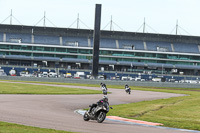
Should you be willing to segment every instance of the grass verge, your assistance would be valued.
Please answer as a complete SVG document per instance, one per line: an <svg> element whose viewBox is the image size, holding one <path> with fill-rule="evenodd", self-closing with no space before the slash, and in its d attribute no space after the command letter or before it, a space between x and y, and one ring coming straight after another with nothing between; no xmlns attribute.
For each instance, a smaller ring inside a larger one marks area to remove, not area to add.
<svg viewBox="0 0 200 133"><path fill-rule="evenodd" d="M200 88L177 88L173 87L171 88L163 87L157 88L159 87L154 87L138 86L130 86L134 91L134 89L137 90L151 91L155 91L162 92L162 90L183 90L196 91L200 91ZM18 82L33 83L39 83L48 84L61 85L65 85L80 86L95 87L100 87L100 85L98 84L87 84L73 83L69 83L53 82L47 82L33 81L29 81L13 80L1 80L0 78L0 81ZM106 85L109 91L109 88L122 89L124 89L124 86L120 85ZM169 93L174 93L173 91Z"/></svg>
<svg viewBox="0 0 200 133"><path fill-rule="evenodd" d="M4 122L0 122L0 133L73 133L71 132L63 131L51 129L47 129L34 127L27 126L16 124Z"/></svg>
<svg viewBox="0 0 200 133"><path fill-rule="evenodd" d="M131 88L139 90L157 91L162 92L185 94L189 95L188 96L176 97L166 99L162 99L149 101L144 101L136 103L125 104L119 105L115 105L113 110L110 111L108 115L120 116L121 117L140 120L148 121L152 122L156 122L164 124L164 126L169 127L187 129L196 130L200 130L200 111L199 113L200 108L199 103L200 99L199 94L200 96L200 93L197 88L197 91L190 91L189 89L179 88L173 88L173 90L165 88L157 88L135 87L131 87Z"/></svg>
<svg viewBox="0 0 200 133"><path fill-rule="evenodd" d="M17 82L21 82L24 83L22 82L29 83L38 83L47 84L62 85L67 85L80 86L95 87L100 87L99 83L98 85L96 84L87 84L73 83L68 83L54 82L47 82L33 81L28 81L14 80L1 80L0 78L0 81Z"/></svg>
<svg viewBox="0 0 200 133"><path fill-rule="evenodd" d="M0 94L100 94L103 92L96 90L82 89L76 88L72 88L60 87L52 86L34 85L27 84L13 83L7 83L1 82L0 89Z"/></svg>

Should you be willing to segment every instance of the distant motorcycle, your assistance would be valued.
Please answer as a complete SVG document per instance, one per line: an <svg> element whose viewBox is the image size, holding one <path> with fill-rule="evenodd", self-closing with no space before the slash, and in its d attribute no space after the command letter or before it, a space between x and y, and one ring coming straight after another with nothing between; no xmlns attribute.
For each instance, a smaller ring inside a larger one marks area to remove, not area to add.
<svg viewBox="0 0 200 133"><path fill-rule="evenodd" d="M101 84L102 93L105 95L107 95L107 88L105 84L101 83L100 86Z"/></svg>
<svg viewBox="0 0 200 133"><path fill-rule="evenodd" d="M103 102L99 104L95 104L95 105L93 108L91 105L88 107L92 108L90 110L92 111L88 112L90 111L86 111L83 117L84 120L87 121L91 120L95 120L99 123L101 123L105 120L106 116L106 115L109 111L109 108L113 109L111 108L113 107L109 107L108 103Z"/></svg>
<svg viewBox="0 0 200 133"><path fill-rule="evenodd" d="M107 88L106 87L102 87L102 93L105 95L107 95Z"/></svg>
<svg viewBox="0 0 200 133"><path fill-rule="evenodd" d="M127 94L131 94L131 89L132 88L128 87L126 89L125 87L125 91Z"/></svg>

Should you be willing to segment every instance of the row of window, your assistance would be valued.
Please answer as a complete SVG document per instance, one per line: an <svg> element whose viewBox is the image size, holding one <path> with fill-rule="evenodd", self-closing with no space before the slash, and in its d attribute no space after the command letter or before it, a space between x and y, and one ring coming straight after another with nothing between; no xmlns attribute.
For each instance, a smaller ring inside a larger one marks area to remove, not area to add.
<svg viewBox="0 0 200 133"><path fill-rule="evenodd" d="M72 58L87 59L91 60L92 56L92 49L84 49L64 48L48 47L36 46L16 45L0 45L0 55L16 55L35 56L55 57L64 58ZM155 63L167 63L172 64L176 63L176 64L180 63L184 63L184 62L177 62L171 61L156 60L156 58L167 59L186 60L193 60L200 61L200 56L182 55L177 55L152 53L133 52L125 51L116 51L100 50L100 55L105 56L114 56L109 58L107 57L100 57L103 58L101 59L106 58L105 60L121 61L136 62ZM87 54L88 55L83 56L77 55L65 55L64 53ZM25 52L15 52L7 51L9 52L3 51L4 49L7 50L16 50L20 51L22 50ZM126 58L128 57L136 57L151 58L150 60L146 59ZM32 53L29 51L42 51L40 52L42 53ZM52 52L52 54L43 54L42 52L48 52ZM185 62L187 64L193 65L192 64L194 63ZM59 54L57 54L55 53L59 53ZM120 58L118 57L119 55L120 57ZM61 53L62 53L64 54L60 54Z"/></svg>
<svg viewBox="0 0 200 133"><path fill-rule="evenodd" d="M41 57L50 57L55 58L53 57L62 58L60 59L65 58L70 58L81 59L85 59L92 60L92 56L76 55L68 55L52 54L36 53L32 53L16 52L8 52L0 51L0 55L19 55L24 56ZM190 62L183 62L171 61L155 60L139 59L124 58L120 58L104 57L100 57L100 60L114 61L119 62L119 61L130 62L135 62L152 63L157 63L168 64L172 64L177 65L175 64L190 65L200 65L200 63Z"/></svg>

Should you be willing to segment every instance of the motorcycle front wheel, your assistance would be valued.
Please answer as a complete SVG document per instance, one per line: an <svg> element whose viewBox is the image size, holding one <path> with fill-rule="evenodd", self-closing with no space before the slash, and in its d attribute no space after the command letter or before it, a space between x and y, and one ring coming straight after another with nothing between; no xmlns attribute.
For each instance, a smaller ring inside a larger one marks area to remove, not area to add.
<svg viewBox="0 0 200 133"><path fill-rule="evenodd" d="M97 117L97 121L98 123L102 123L105 119L106 117L106 113L102 111L101 111Z"/></svg>
<svg viewBox="0 0 200 133"><path fill-rule="evenodd" d="M89 121L89 117L86 111L83 117L84 121Z"/></svg>

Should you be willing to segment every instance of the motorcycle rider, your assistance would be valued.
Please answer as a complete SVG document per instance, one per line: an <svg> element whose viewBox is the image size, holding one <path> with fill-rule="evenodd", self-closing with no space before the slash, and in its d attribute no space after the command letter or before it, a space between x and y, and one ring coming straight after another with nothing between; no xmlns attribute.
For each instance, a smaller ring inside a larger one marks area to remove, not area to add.
<svg viewBox="0 0 200 133"><path fill-rule="evenodd" d="M125 84L125 90L128 90L129 88L128 84Z"/></svg>
<svg viewBox="0 0 200 133"><path fill-rule="evenodd" d="M128 91L130 95L130 90L131 90L128 84L126 84L125 86L125 90L127 93Z"/></svg>
<svg viewBox="0 0 200 133"><path fill-rule="evenodd" d="M97 102L95 103L97 104L92 104L92 105L89 110L88 113L91 113L92 109L93 108L104 103L107 103L109 106L108 97L107 95L104 95L102 99L101 99Z"/></svg>
<svg viewBox="0 0 200 133"><path fill-rule="evenodd" d="M105 83L100 83L100 86L102 90L104 95L107 95L107 88Z"/></svg>
<svg viewBox="0 0 200 133"><path fill-rule="evenodd" d="M106 84L104 83L100 83L100 86L102 90L105 89L107 90Z"/></svg>

